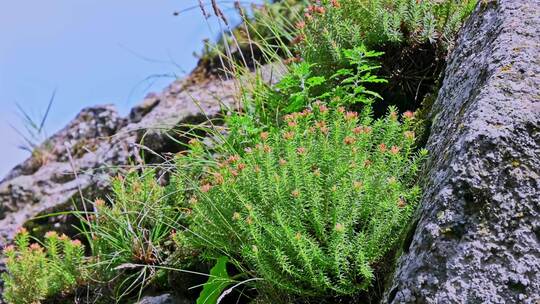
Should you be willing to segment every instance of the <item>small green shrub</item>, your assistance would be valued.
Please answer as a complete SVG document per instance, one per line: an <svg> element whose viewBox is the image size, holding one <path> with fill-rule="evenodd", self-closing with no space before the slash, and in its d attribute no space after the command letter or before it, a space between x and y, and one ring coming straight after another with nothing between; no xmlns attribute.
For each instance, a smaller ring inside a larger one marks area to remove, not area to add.
<svg viewBox="0 0 540 304"><path fill-rule="evenodd" d="M463 21L472 11L476 5L477 0L338 0L323 0L308 6L304 20L298 23L297 28L301 31L295 41L298 43L298 51L303 59L309 62L318 64L317 68L321 71L329 70L335 70L345 62L341 49L349 49L363 44L372 49L381 49L389 45L415 45L429 43L438 45L440 49L445 50L452 44L455 36Z"/></svg>
<svg viewBox="0 0 540 304"><path fill-rule="evenodd" d="M77 240L71 240L66 235L59 236L54 232L46 233L44 247L36 243L30 244L30 237L26 229L21 229L15 237L15 245L10 245L3 250L5 251L7 272L1 275L5 285L4 298L10 304L22 304L39 303L49 297L62 293L69 293L87 277L86 265L84 258L84 246Z"/></svg>
<svg viewBox="0 0 540 304"><path fill-rule="evenodd" d="M182 187L173 179L167 187L159 185L154 170L147 169L141 175L134 171L130 172L124 177L116 177L112 183L112 190L111 205L99 199L94 203L95 211L87 222L87 234L96 262L95 266L97 271L104 280L124 278L116 282L117 288L120 293L119 298L132 291L137 287L144 286L162 273L151 266L158 265L165 265L169 263L169 258L174 251L174 241L172 237L176 229L182 226L181 222L184 213L178 199L179 191ZM119 276L123 272L119 269L126 269L124 276Z"/></svg>
<svg viewBox="0 0 540 304"><path fill-rule="evenodd" d="M188 237L193 245L212 259L226 254L238 268L252 275L263 278L266 287L295 295L324 297L334 295L351 295L367 289L373 278L373 265L383 259L397 243L417 202L421 190L415 184L415 176L426 153L414 154L414 135L410 128L413 120L409 112L401 124L394 109L385 118L376 120L371 119L370 106L366 105L361 115L342 109L328 110L325 105L319 104L312 110L290 114L285 119L287 126L274 132L262 132L258 145L246 149L245 156L232 155L217 164L208 164L199 182L185 178L193 184L190 191L192 212Z"/></svg>

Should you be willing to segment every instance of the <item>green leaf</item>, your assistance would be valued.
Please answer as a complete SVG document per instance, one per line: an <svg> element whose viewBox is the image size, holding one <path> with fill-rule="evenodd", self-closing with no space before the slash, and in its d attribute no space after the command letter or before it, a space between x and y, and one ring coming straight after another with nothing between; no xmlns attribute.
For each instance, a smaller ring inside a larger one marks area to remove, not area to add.
<svg viewBox="0 0 540 304"><path fill-rule="evenodd" d="M207 282L203 285L203 289L197 300L196 304L216 304L219 297L223 291L227 286L231 284L231 281L227 272L226 267L228 261L228 257L222 255L217 261L213 268L210 271L210 276Z"/></svg>

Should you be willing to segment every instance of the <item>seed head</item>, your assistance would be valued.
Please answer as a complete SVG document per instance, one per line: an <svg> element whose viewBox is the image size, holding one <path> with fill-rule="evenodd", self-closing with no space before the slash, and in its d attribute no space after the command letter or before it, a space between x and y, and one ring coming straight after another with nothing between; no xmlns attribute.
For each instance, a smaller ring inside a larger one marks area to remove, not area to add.
<svg viewBox="0 0 540 304"><path fill-rule="evenodd" d="M203 184L200 188L200 191L204 193L206 193L210 191L212 187L210 184L206 183L207 184Z"/></svg>
<svg viewBox="0 0 540 304"><path fill-rule="evenodd" d="M345 231L345 228L343 224L339 223L338 222L335 226L335 229L336 231L341 233Z"/></svg>
<svg viewBox="0 0 540 304"><path fill-rule="evenodd" d="M351 145L355 143L356 139L354 137L348 136L346 138L345 136L344 143L346 145Z"/></svg>

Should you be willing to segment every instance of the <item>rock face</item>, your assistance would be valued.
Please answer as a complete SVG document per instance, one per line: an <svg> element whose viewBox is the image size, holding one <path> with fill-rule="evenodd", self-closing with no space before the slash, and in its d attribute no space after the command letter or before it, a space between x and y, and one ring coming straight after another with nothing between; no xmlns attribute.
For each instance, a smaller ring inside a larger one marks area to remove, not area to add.
<svg viewBox="0 0 540 304"><path fill-rule="evenodd" d="M424 195L416 226L399 262L397 271L385 299L387 303L540 303L540 2L536 0L482 1L461 32L455 49L450 56L443 85L432 111L433 124L428 145L432 158L429 164Z"/></svg>
<svg viewBox="0 0 540 304"><path fill-rule="evenodd" d="M12 238L17 228L23 225L29 218L58 210L65 210L72 206L73 201L80 203L82 198L92 199L109 186L109 176L119 173L124 166L142 164L141 149L145 149L147 155L152 155L178 151L180 146L173 147L168 132L185 123L199 123L207 116L211 118L219 113L222 105L231 106L234 101L234 84L232 80L208 79L194 82L192 77L174 82L160 94L149 96L139 105L135 107L127 118L120 117L113 106L99 106L82 110L72 122L50 138L26 161L12 170L0 183L0 248Z"/></svg>

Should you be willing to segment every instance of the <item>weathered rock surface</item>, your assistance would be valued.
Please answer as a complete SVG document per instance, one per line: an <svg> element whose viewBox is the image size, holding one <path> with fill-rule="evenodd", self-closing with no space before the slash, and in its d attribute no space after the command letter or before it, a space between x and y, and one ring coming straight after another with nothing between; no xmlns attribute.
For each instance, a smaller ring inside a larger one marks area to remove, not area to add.
<svg viewBox="0 0 540 304"><path fill-rule="evenodd" d="M414 234L398 264L398 268L386 298L386 303L540 303L540 0L488 0L481 3L460 34L456 47L449 59L443 86L432 111L433 125L428 145L432 158L428 166L425 191Z"/></svg>
<svg viewBox="0 0 540 304"><path fill-rule="evenodd" d="M0 248L12 238L17 228L34 216L57 210L65 210L72 205L73 201L81 201L81 195L90 200L109 186L109 176L116 174L126 166L143 162L140 151L144 145L147 154L179 151L180 146L173 147L168 132L185 123L202 122L206 115L211 118L219 113L222 105L230 106L234 101L234 84L232 80L208 79L194 82L192 76L184 80L175 81L163 93L150 95L139 105L135 107L127 118L120 117L113 106L98 106L82 110L74 120L44 143L33 156L12 170L0 183Z"/></svg>

